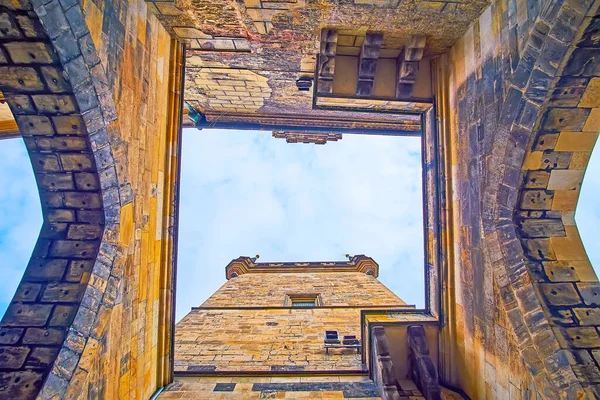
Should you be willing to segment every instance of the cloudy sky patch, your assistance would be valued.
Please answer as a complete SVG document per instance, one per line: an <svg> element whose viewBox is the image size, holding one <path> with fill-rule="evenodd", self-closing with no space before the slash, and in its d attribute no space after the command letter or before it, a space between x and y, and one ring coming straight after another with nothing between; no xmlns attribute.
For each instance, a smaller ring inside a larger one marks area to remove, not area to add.
<svg viewBox="0 0 600 400"><path fill-rule="evenodd" d="M420 138L347 135L340 141L324 145L292 144L271 137L271 132L255 131L192 130L184 131L182 163L179 251L178 257L177 318L181 318L194 306L198 306L225 282L225 266L237 256L261 254L260 261L342 261L346 253L370 255L380 264L380 280L407 302L422 307L424 303L422 211Z"/></svg>

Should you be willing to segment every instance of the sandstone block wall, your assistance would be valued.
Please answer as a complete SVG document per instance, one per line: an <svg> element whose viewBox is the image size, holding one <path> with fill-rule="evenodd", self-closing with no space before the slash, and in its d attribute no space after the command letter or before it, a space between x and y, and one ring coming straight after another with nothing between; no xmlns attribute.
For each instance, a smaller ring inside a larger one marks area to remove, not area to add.
<svg viewBox="0 0 600 400"><path fill-rule="evenodd" d="M335 309L323 307L309 309L272 309L256 310L252 309L214 310L195 309L177 323L175 338L175 372L184 371L196 372L225 371L275 371L352 370L357 371L362 369L361 354L352 349L341 350L332 348L327 356L322 342L326 330L337 330L340 335L354 335L360 338L360 308Z"/></svg>
<svg viewBox="0 0 600 400"><path fill-rule="evenodd" d="M120 302L107 317L109 329L90 368L90 377L82 389L84 395L112 398L147 398L170 379L170 334L172 294L171 266L173 253L172 242L173 193L177 171L173 158L177 156L177 133L179 121L179 80L182 54L178 43L174 42L143 0L125 2L111 1L87 1L82 3L82 11L99 58L106 71L107 96L111 96L114 106L112 110L115 121L107 127L107 139L110 144L117 177L125 199L116 218L119 224L117 248L124 277L118 290Z"/></svg>
<svg viewBox="0 0 600 400"><path fill-rule="evenodd" d="M277 398L332 399L349 399L372 400L380 399L376 385L365 376L330 376L308 377L293 376L279 377L254 376L250 377L178 377L177 381L167 387L160 395L159 399L176 399L180 398L197 399L221 398L234 399L273 399ZM406 384L410 389L406 392L412 395L411 399L418 400L424 399L414 385Z"/></svg>
<svg viewBox="0 0 600 400"><path fill-rule="evenodd" d="M337 330L339 334L361 336L360 310L384 306L388 308L401 307L406 304L372 276L359 272L319 272L315 273L248 273L230 279L200 307L194 309L177 324L175 336L175 372L250 371L260 372L327 371L363 371L361 354L352 349L332 349L326 354L323 342L325 330ZM319 295L320 306L307 308L290 307L285 295Z"/></svg>
<svg viewBox="0 0 600 400"><path fill-rule="evenodd" d="M277 307L284 306L285 294L292 293L319 294L324 307L339 306L365 307L386 305L391 306L406 305L402 300L374 277L361 272L328 273L320 272L318 273L251 273L238 276L229 280L216 292L203 303L202 307L228 306L237 308L248 306Z"/></svg>

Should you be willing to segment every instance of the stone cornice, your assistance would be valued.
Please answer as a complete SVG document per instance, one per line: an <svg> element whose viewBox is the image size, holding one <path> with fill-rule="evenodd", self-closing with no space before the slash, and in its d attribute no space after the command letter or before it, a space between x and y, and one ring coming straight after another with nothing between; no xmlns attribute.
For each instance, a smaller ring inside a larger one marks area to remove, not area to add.
<svg viewBox="0 0 600 400"><path fill-rule="evenodd" d="M293 262L257 263L255 258L243 256L237 258L231 261L226 267L226 277L228 280L239 275L250 273L288 273L341 272L362 272L377 278L378 274L378 264L371 258L364 255L355 255L346 262Z"/></svg>

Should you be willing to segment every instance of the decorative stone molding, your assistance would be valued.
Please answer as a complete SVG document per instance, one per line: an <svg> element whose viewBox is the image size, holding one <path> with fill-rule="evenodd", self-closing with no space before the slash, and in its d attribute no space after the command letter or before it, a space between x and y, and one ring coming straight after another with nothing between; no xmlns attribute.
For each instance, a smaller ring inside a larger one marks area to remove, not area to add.
<svg viewBox="0 0 600 400"><path fill-rule="evenodd" d="M323 145L331 141L337 141L342 139L342 133L301 132L293 132L277 131L273 131L272 136L276 138L286 139L286 143L303 143L308 144L310 143Z"/></svg>
<svg viewBox="0 0 600 400"><path fill-rule="evenodd" d="M361 272L378 278L378 264L371 258L364 255L355 255L347 262L296 262L274 263L256 263L256 258L252 258L243 256L233 260L226 266L226 277L228 280L237 276L248 273L270 273L293 272Z"/></svg>
<svg viewBox="0 0 600 400"><path fill-rule="evenodd" d="M422 325L414 325L407 328L407 340L410 368L412 381L417 385L424 397L428 400L437 400L441 399L441 389L439 383L439 379L436 366L429 353L429 349L424 329Z"/></svg>
<svg viewBox="0 0 600 400"><path fill-rule="evenodd" d="M390 355L388 343L384 327L382 326L374 326L371 328L372 340L371 348L372 356L371 364L373 380L379 388L382 400L398 400L405 397L400 397L399 385L397 380L393 362Z"/></svg>

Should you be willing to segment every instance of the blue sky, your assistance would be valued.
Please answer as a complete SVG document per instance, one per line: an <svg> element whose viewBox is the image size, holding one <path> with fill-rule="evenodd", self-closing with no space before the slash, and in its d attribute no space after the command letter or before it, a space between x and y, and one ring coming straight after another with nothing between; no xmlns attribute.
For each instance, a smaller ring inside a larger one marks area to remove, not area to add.
<svg viewBox="0 0 600 400"><path fill-rule="evenodd" d="M0 279L0 315L3 315L20 281L38 236L42 221L41 208L35 179L23 140L19 138L0 140L0 204L0 269L2 273L2 279Z"/></svg>
<svg viewBox="0 0 600 400"><path fill-rule="evenodd" d="M224 267L232 259L240 255L261 254L261 261L342 260L345 253L364 253L375 258L380 264L380 279L406 301L422 307L423 300L421 213L414 207L420 207L420 178L419 146L416 139L345 135L343 140L322 146L285 143L285 140L271 138L270 132L236 132L188 130L184 133L177 312L178 320L193 306L199 305L224 282ZM29 258L41 225L40 205L34 178L22 139L10 139L0 141L0 243L0 258L3 274L0 284L0 315L7 308ZM600 231L600 210L597 206L597 196L600 192L600 151L595 151L586 174L576 217L581 235L593 265L600 268L600 246L596 246Z"/></svg>
<svg viewBox="0 0 600 400"><path fill-rule="evenodd" d="M590 160L588 166L583 182L576 212L575 218L584 246L597 275L599 275L600 269L600 247L598 243L600 236L600 209L598 199L600 195L600 143L597 143Z"/></svg>

